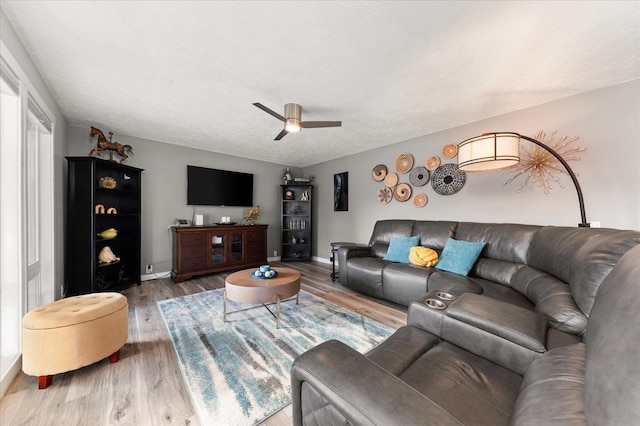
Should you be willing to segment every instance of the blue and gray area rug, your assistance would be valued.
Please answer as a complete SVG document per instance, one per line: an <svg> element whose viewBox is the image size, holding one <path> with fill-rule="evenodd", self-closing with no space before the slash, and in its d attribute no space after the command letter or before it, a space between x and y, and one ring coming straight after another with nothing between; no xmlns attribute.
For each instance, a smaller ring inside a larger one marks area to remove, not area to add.
<svg viewBox="0 0 640 426"><path fill-rule="evenodd" d="M290 368L295 357L322 342L332 339L340 340L364 354L393 333L393 329L368 318L333 304L304 291L300 291L300 304L296 305L295 300L281 303L281 316L280 329L276 329L275 318L263 307L228 315L226 324L222 320L223 290L214 290L157 302L168 329L201 422L206 425L253 425L261 422L290 403ZM228 312L249 306L228 301Z"/></svg>

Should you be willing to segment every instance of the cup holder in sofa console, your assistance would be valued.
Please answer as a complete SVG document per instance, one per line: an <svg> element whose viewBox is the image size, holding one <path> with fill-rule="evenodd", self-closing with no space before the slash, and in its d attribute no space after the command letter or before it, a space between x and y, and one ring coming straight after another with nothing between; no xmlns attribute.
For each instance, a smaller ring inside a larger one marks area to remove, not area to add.
<svg viewBox="0 0 640 426"><path fill-rule="evenodd" d="M447 301L452 301L456 299L456 296L452 295L452 294L440 291L439 291L435 293L437 294L436 295L439 299Z"/></svg>
<svg viewBox="0 0 640 426"><path fill-rule="evenodd" d="M435 299L429 298L425 300L425 304L430 307L434 309L442 310L446 308L448 306L443 302L442 301Z"/></svg>

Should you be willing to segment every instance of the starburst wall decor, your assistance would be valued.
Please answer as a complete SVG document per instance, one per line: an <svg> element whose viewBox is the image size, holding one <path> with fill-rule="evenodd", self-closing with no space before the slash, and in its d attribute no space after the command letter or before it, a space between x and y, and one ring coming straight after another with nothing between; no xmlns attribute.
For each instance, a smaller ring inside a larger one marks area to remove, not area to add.
<svg viewBox="0 0 640 426"><path fill-rule="evenodd" d="M562 165L551 153L537 145L531 146L520 144L520 161L518 165L504 170L503 176L512 176L502 184L506 185L521 177L525 178L518 191L520 194L524 188L528 186L529 191L533 191L536 186L543 189L546 195L553 187L553 181L562 188L566 187L559 179L559 174L564 174L565 171ZM566 161L578 161L581 157L576 154L586 150L586 148L573 145L580 137L576 136L570 139L566 135L555 142L554 139L558 130L553 131L547 141L545 132L541 129L534 138L543 143L555 151Z"/></svg>

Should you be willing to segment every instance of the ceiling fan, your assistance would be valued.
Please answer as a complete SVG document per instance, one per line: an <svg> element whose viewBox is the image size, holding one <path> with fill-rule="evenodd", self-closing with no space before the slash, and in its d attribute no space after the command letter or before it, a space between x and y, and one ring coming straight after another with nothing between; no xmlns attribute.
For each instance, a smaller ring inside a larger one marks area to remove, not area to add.
<svg viewBox="0 0 640 426"><path fill-rule="evenodd" d="M341 127L341 121L301 121L301 108L300 104L290 103L285 104L284 111L284 116L279 114L267 107L259 103L254 103L252 104L278 119L284 122L284 129L276 136L274 140L281 140L288 132L297 132L304 128L338 127Z"/></svg>

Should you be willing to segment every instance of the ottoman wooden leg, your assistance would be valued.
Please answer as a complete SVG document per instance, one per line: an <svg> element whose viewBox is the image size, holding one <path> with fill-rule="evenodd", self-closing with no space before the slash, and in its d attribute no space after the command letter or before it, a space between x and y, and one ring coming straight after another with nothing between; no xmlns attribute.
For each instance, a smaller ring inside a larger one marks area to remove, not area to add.
<svg viewBox="0 0 640 426"><path fill-rule="evenodd" d="M44 376L39 376L38 379L38 388L40 389L44 389L51 385L51 384L53 380L53 375L48 375Z"/></svg>
<svg viewBox="0 0 640 426"><path fill-rule="evenodd" d="M109 356L109 362L111 363L115 363L119 361L120 357L120 350L117 351Z"/></svg>

